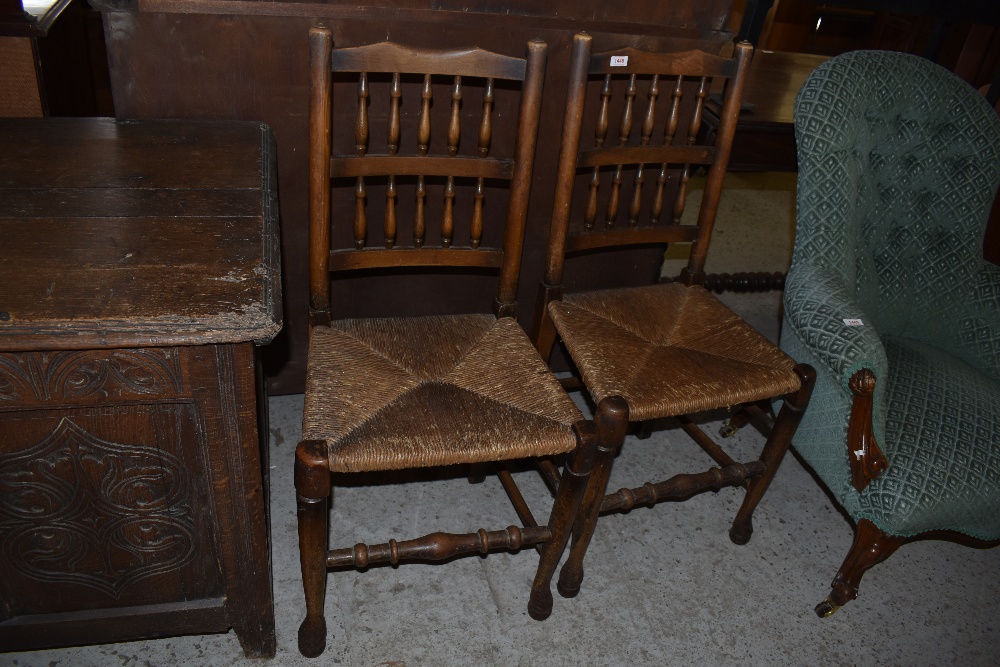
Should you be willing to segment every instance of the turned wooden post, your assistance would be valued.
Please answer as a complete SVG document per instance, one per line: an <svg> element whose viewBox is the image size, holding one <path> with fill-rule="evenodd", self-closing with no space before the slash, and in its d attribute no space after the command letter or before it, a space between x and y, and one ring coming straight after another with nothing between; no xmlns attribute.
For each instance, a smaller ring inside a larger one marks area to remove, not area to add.
<svg viewBox="0 0 1000 667"><path fill-rule="evenodd" d="M629 421L629 408L625 399L619 396L604 398L598 406L594 421L597 431L598 444L595 464L580 505L573 530L573 537L570 553L560 572L557 588L563 597L573 597L579 592L583 577L583 561L587 548L595 530L614 459L624 440Z"/></svg>
<svg viewBox="0 0 1000 667"><path fill-rule="evenodd" d="M300 561L306 606L306 617L298 630L298 644L300 652L307 657L316 657L324 651L326 640L326 627L324 612L326 590L329 508L331 494L330 477L326 443L317 441L303 441L297 446L295 466Z"/></svg>

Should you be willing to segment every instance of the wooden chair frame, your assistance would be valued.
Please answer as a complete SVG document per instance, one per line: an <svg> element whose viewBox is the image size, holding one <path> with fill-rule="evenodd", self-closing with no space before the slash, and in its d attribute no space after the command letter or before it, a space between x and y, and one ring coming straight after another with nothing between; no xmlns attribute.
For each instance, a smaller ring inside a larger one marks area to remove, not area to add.
<svg viewBox="0 0 1000 667"><path fill-rule="evenodd" d="M336 50L329 30L318 26L310 30L311 75L310 152L310 297L311 337L331 323L330 272L379 267L448 266L498 269L499 284L493 310L498 322L515 315L516 292L539 114L546 45L540 41L529 42L525 60L474 49L460 52L433 52L410 49L387 43ZM404 560L441 561L461 555L536 546L541 554L529 601L530 616L545 619L552 610L551 578L567 542L597 450L593 423L581 419L566 429L577 447L570 452L547 526L537 523L506 467L497 473L523 525L500 530L455 534L437 532L415 539L328 550L332 459L328 441L304 438L297 447L295 469L301 566L307 613L298 633L299 650L308 657L319 655L326 646L324 608L327 568L354 566L361 569L380 562L395 565ZM478 179L472 218L472 247L459 248L450 244L451 209L445 204L441 247L425 247L422 236L424 220L418 220L413 246L401 247L396 236L393 202L395 176L439 176L448 176L448 197L453 173ZM488 116L492 97L492 78L521 80L520 112L513 160L486 158L492 133ZM361 72L355 130L357 154L349 156L331 156L331 73L343 70ZM478 157L456 156L461 75L487 78L484 119L479 129ZM397 156L399 128L398 83L400 73L425 73L425 86L419 128L420 148L416 156ZM368 156L367 73L394 72L387 155ZM447 74L456 77L448 139L449 156L437 158L427 155L430 75ZM358 202L354 221L355 249L331 250L331 178L355 177ZM488 177L511 181L502 249L478 247L482 221L482 183ZM365 177L376 174L388 175L384 248L366 248ZM529 340L518 328L527 349L533 353ZM445 463L482 463L456 460Z"/></svg>
<svg viewBox="0 0 1000 667"><path fill-rule="evenodd" d="M677 280L687 286L705 284L704 267L753 47L746 43L737 44L733 59L695 51L665 54L649 53L629 48L607 53L591 54L591 37L581 34L574 41L546 269L531 334L543 358L548 359L558 335L548 307L562 299L565 256L587 251L633 245L691 243L689 262ZM752 537L752 514L767 489L789 445L811 393L815 371L807 365L794 366L800 388L787 395L777 418L771 416L769 402L762 397L736 414L722 435L729 435L752 419L770 433L759 460L738 464L687 416L664 414L656 417L677 416L684 431L720 466L703 473L677 475L667 480L605 495L612 464L624 440L631 419L629 403L621 396L607 396L597 403L595 418L600 440L598 457L579 512L569 556L561 571L557 589L567 598L578 594L583 576L583 559L600 515L673 498L686 498L701 491L729 486L743 486L747 492L729 533L733 543L744 544ZM588 76L605 76L594 151L579 149ZM715 147L700 146L701 113L715 76L727 79ZM610 75L619 71L630 75L619 131L619 146L604 147L608 128L608 99L611 94ZM709 167L701 206L696 225L680 224L689 176L697 165ZM664 93L659 76L677 76L662 146L651 141L656 97ZM583 229L575 231L570 226L575 178L580 168L593 170L583 216ZM674 138L682 121L682 78L697 71L696 98L686 130L686 143L678 144ZM654 75L648 94L649 103L640 121L640 146L626 146L640 112L634 109L637 75ZM637 165L626 226L617 225L623 164ZM669 164L681 165L672 222L658 223L664 211L664 185ZM647 165L660 166L648 226L638 221ZM600 166L613 166L605 228L599 229L597 195ZM555 467L545 463L542 471L552 486L557 479ZM562 383L569 389L585 387L580 379L571 376Z"/></svg>

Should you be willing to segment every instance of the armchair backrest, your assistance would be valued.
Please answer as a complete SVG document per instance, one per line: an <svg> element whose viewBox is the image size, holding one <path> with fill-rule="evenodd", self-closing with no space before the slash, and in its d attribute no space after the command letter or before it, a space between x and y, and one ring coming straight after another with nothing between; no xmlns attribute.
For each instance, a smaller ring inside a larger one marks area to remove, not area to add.
<svg viewBox="0 0 1000 667"><path fill-rule="evenodd" d="M818 67L799 92L794 110L799 167L796 240L793 261L819 264L841 276L880 332L919 338L914 331L925 330L932 339L934 325L924 325L964 298L955 294L974 287L983 268L982 245L985 226L1000 177L1000 122L992 109L974 89L952 73L920 57L895 52L857 51L835 57Z"/></svg>

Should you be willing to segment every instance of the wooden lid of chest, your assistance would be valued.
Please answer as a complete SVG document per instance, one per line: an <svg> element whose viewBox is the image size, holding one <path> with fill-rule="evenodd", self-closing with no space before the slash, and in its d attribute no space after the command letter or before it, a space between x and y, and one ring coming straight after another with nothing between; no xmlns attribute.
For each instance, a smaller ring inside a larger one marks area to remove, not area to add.
<svg viewBox="0 0 1000 667"><path fill-rule="evenodd" d="M221 121L117 121L113 119L48 119L0 119L0 350L72 349L269 341L281 327L280 271L274 148L271 131L261 123Z"/></svg>

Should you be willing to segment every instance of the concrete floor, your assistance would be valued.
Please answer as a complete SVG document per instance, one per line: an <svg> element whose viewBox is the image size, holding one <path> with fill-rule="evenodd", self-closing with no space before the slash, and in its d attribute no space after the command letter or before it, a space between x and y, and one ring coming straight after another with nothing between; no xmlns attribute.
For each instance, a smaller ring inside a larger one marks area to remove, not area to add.
<svg viewBox="0 0 1000 667"><path fill-rule="evenodd" d="M273 664L396 667L471 665L875 665L994 665L1000 661L1000 624L996 615L1000 581L1000 551L980 551L940 542L911 543L865 576L860 597L830 619L819 620L811 610L823 597L851 542L852 527L796 457L788 456L755 516L755 535L747 546L732 545L726 534L742 495L734 488L602 519L590 549L582 593L570 601L557 596L553 616L540 624L526 614L527 596L537 559L535 551L465 558L441 565L410 565L330 574L327 607L329 648L318 660L304 660L295 649L295 633L304 612L299 581L291 461L300 430L302 396L283 396L270 399L272 553L278 652ZM413 536L432 530L464 531L505 526L517 521L495 478L471 487L462 475L445 475L417 485L384 484L338 487L332 519L335 546ZM787 177L740 177L728 181L708 269L713 271L782 270L787 264L792 181ZM233 633L0 655L0 665L33 666L248 665ZM628 440L614 470L611 488L708 467L709 461L672 423L664 422L648 441ZM724 299L769 336L777 332L778 294L727 295ZM543 517L551 500L536 474L529 470L516 475L531 506ZM741 460L754 458L764 438L749 428L735 438L730 451ZM765 244L750 240L749 230L774 228ZM724 415L712 414L704 420L717 423Z"/></svg>

